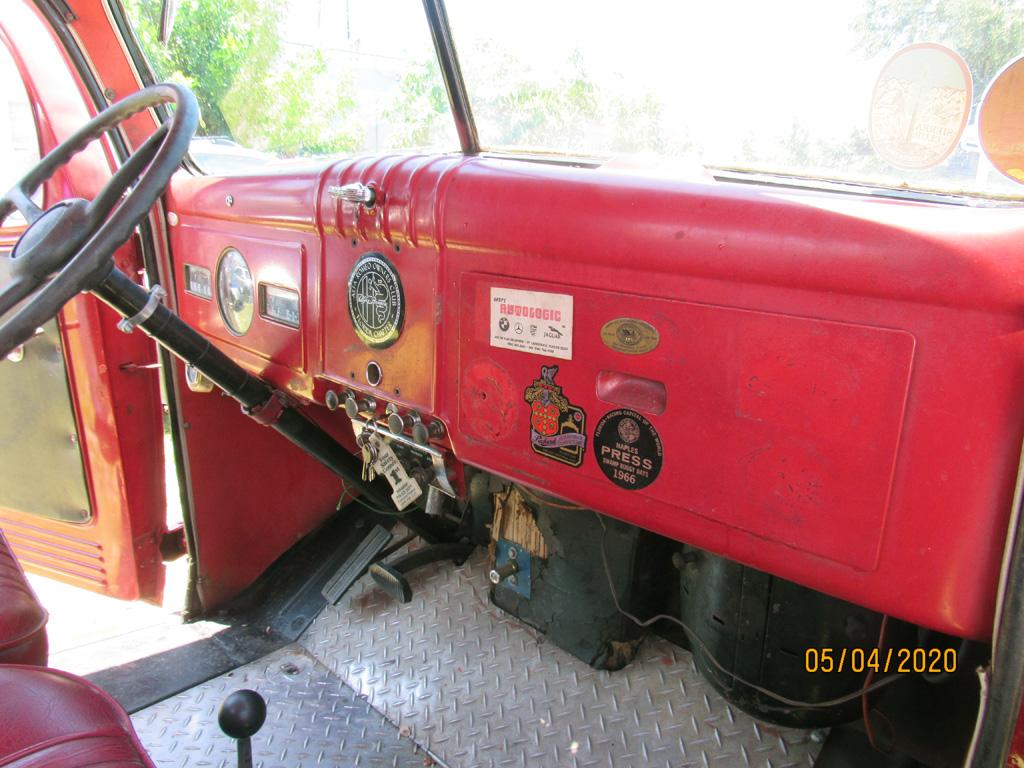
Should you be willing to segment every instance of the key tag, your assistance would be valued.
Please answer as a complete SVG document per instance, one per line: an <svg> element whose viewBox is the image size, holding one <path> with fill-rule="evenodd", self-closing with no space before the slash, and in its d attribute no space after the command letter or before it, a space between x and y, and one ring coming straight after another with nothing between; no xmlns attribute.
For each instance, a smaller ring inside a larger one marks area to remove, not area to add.
<svg viewBox="0 0 1024 768"><path fill-rule="evenodd" d="M373 467L378 474L386 478L393 490L392 500L399 511L403 510L418 498L423 492L418 482L408 474L404 466L390 446L384 441L374 436L371 440L377 449L377 457Z"/></svg>

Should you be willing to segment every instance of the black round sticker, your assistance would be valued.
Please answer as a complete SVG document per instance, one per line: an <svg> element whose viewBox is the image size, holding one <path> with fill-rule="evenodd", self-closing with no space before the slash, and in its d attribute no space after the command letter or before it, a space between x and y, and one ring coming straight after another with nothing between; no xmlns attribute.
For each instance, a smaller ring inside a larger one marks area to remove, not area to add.
<svg viewBox="0 0 1024 768"><path fill-rule="evenodd" d="M348 306L350 318L357 336L368 346L379 349L389 347L399 338L404 320L404 294L399 274L381 253L367 253L358 260L350 273L348 283Z"/></svg>
<svg viewBox="0 0 1024 768"><path fill-rule="evenodd" d="M615 484L628 490L637 490L647 487L656 479L662 467L663 449L661 440L653 425L640 413L627 409L618 409L605 414L597 423L593 440L593 454L604 474Z"/></svg>

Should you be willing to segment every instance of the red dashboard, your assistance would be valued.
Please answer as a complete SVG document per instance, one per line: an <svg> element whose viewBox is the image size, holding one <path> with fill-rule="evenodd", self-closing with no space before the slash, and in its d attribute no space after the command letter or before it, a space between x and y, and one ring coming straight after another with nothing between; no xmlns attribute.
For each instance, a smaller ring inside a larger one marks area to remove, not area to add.
<svg viewBox="0 0 1024 768"><path fill-rule="evenodd" d="M1024 218L1018 208L986 208L716 181L672 181L652 175L492 158L402 156L360 160L306 172L224 179L178 174L168 196L179 313L244 365L300 399L323 405L329 394L353 390L444 423L445 435L435 441L463 462L857 603L936 629L979 638L990 635L997 579L1024 423L1016 397L1021 388ZM209 298L185 290L185 265L215 271L228 247L243 253L255 282L297 292L301 318L297 328L258 314L242 337L225 327L214 292ZM397 337L368 346L350 318L354 270L369 253L387 282L368 312L396 306ZM373 187L378 201L370 208L338 200L328 188L356 182ZM313 407L314 416L345 434L347 418Z"/></svg>

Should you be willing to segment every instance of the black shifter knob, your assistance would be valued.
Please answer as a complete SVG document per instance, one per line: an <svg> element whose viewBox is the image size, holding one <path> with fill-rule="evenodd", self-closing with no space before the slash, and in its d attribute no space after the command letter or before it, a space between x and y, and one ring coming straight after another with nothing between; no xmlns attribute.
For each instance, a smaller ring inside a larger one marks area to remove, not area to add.
<svg viewBox="0 0 1024 768"><path fill-rule="evenodd" d="M265 701L259 693L246 689L242 689L231 693L223 702L220 709L218 719L220 727L225 734L235 739L248 738L255 734L264 724L267 712Z"/></svg>
<svg viewBox="0 0 1024 768"><path fill-rule="evenodd" d="M252 768L252 754L250 738L261 728L265 721L267 712L265 700L255 691L244 689L230 693L222 704L218 716L218 722L221 729L228 736L238 740L238 768Z"/></svg>

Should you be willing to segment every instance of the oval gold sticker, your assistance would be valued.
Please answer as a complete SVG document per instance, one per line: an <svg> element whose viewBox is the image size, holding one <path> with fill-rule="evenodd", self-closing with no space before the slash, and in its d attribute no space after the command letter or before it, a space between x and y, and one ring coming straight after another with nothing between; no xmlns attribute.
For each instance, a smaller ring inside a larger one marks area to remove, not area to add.
<svg viewBox="0 0 1024 768"><path fill-rule="evenodd" d="M628 354L644 354L656 348L660 340L660 336L656 328L647 322L634 318L620 318L607 322L601 329L602 342L611 349Z"/></svg>

